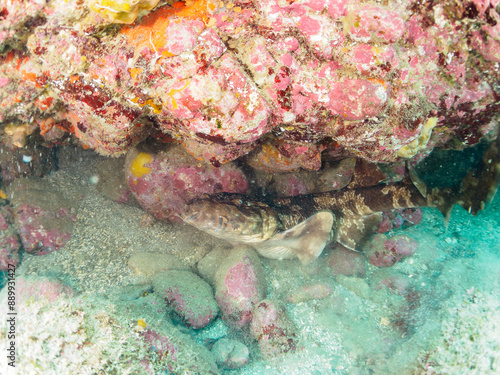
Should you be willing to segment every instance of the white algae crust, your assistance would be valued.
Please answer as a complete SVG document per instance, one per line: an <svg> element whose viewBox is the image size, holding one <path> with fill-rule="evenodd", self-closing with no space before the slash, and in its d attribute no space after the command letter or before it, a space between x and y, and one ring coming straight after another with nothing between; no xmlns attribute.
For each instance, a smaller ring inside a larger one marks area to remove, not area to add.
<svg viewBox="0 0 500 375"><path fill-rule="evenodd" d="M99 162L104 159L91 151L67 150L60 155L60 170L44 178L43 186L55 186L58 190L83 197L78 203L72 237L63 248L40 257L27 254L16 271L16 369L7 366L8 307L6 286L0 293L0 373L29 375L112 374L225 374L229 375L380 374L414 375L463 374L492 375L500 372L500 197L496 197L486 210L474 217L459 207L454 208L449 225L445 226L441 215L436 209L424 209L422 224L391 232L411 236L419 245L418 252L383 270L368 264L365 278L332 274L328 261L332 249L327 247L317 261L305 266L296 259L280 261L260 258L267 286L267 299L281 303L294 327L293 345L267 361L260 353L259 345L244 329L236 331L223 322L220 316L203 329L189 328L155 288L154 273L171 267L193 273L211 283L218 264L228 257L229 245L183 224L151 220L135 203L123 204L112 202L91 179L99 174ZM217 358L211 350L219 339L232 340L249 349L248 364L244 356ZM296 303L286 303L290 293L306 288L311 285L327 285L329 291L319 298L309 295ZM130 267L130 260L140 260L140 273Z"/></svg>

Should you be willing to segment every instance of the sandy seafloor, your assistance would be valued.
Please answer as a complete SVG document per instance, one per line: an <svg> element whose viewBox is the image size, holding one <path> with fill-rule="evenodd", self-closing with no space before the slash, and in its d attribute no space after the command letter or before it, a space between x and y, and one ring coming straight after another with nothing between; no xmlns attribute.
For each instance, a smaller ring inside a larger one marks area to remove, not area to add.
<svg viewBox="0 0 500 375"><path fill-rule="evenodd" d="M174 254L195 271L195 263L213 248L229 245L185 225L154 221L137 206L115 203L103 194L96 181L107 178L96 168L101 158L87 151L82 159L73 156L73 161L45 179L57 189L70 194L85 194L78 204L77 220L69 243L57 252L41 256L25 255L16 277L59 279L78 292L75 296L61 298L51 302L25 300L17 324L17 371L7 367L5 349L7 323L5 289L0 300L1 306L0 339L2 346L0 374L136 374L147 373L139 362L146 356L145 348L138 348L138 322L140 318L151 327L171 333L187 350L178 357L187 365L200 360L198 347L227 335L240 339L250 347L250 363L240 370L219 369L225 374L500 374L500 195L485 210L474 217L458 206L454 208L449 225L445 226L441 214L435 209L425 208L422 224L396 231L408 234L419 243L418 252L392 267L419 292L418 302L409 310L403 297L386 289L372 288L377 267L369 266L366 279L333 277L327 263L329 247L313 265L304 266L297 260L276 261L261 259L267 282L269 299L283 300L301 285L317 282L330 283L334 292L325 299L285 305L297 329L299 349L266 362L261 359L256 343L250 338L231 332L219 318L208 327L198 331L184 327L174 315L154 308L156 301L150 290L148 276L133 275L127 263L130 256L139 252L150 252L153 264L155 254ZM177 369L177 373L204 373ZM170 372L157 370L157 375Z"/></svg>

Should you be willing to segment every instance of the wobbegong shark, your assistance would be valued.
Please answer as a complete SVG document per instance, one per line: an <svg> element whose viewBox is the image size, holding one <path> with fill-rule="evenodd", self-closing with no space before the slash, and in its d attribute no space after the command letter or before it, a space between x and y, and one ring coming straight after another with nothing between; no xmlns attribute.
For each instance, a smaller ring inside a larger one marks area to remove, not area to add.
<svg viewBox="0 0 500 375"><path fill-rule="evenodd" d="M374 232L382 220L382 212L390 209L420 207L434 205L430 197L426 198L413 186L394 184L335 192L331 192L276 199L269 203L252 199L246 195L227 193L222 193L195 200L188 205L185 214L184 221L207 233L235 244L246 244L254 247L261 256L273 259L288 259L297 257L305 264L317 258L329 242L337 241L348 248L358 251L368 236Z"/></svg>
<svg viewBox="0 0 500 375"><path fill-rule="evenodd" d="M244 244L254 247L261 256L273 259L287 259L298 257L302 263L306 264L317 258L329 242L338 242L351 250L360 251L364 243L376 230L382 219L382 212L393 209L424 207L437 207L447 219L456 202L473 214L484 208L484 203L491 200L498 187L500 164L498 160L498 140L483 156L484 167L479 177L477 171L471 172L462 182L463 191L459 194L454 193L447 189L433 189L428 192L424 183L416 175L404 182L283 198L279 198L269 201L259 200L246 195L229 193L221 193L195 200L188 204L183 216L185 222L213 236L226 240L235 245Z"/></svg>

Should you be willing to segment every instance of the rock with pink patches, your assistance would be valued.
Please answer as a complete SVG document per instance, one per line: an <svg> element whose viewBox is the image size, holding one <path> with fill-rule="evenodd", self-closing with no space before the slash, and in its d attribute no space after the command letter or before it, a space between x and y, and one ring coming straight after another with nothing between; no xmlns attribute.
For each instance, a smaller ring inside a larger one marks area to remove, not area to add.
<svg viewBox="0 0 500 375"><path fill-rule="evenodd" d="M9 188L12 199L14 217L24 249L28 252L37 255L43 255L57 250L65 246L71 237L76 216L79 196L67 196L45 179L33 179L29 180L17 179Z"/></svg>
<svg viewBox="0 0 500 375"><path fill-rule="evenodd" d="M219 167L224 164L245 155L254 149L258 143L254 142L251 142L243 144L220 144L211 142L207 143L201 140L185 138L182 144L188 153L198 160L203 160L207 161L215 167Z"/></svg>
<svg viewBox="0 0 500 375"><path fill-rule="evenodd" d="M215 360L209 351L203 346L198 344L190 337L180 332L177 328L170 325L164 326L149 328L139 332L139 336L150 350L151 352L156 354L156 370L159 363L163 366L162 372L168 373L207 374L218 374L219 372ZM150 361L146 358L142 362L145 370L152 374L156 372L152 368Z"/></svg>
<svg viewBox="0 0 500 375"><path fill-rule="evenodd" d="M413 225L420 224L421 221L423 217L423 213L422 208L407 208L409 209L405 209L401 210L401 215L405 222L403 223L406 225Z"/></svg>
<svg viewBox="0 0 500 375"><path fill-rule="evenodd" d="M342 119L349 120L357 120L375 116L382 111L389 97L386 84L383 82L377 82L361 79L345 79L344 81L333 83L329 95L330 100L327 104L327 108L336 114L340 115Z"/></svg>
<svg viewBox="0 0 500 375"><path fill-rule="evenodd" d="M58 299L70 297L75 295L75 291L70 287L59 280L54 278L40 278L22 277L16 279L16 292L19 297L19 303L25 303L29 300L48 300L49 303L52 303Z"/></svg>
<svg viewBox="0 0 500 375"><path fill-rule="evenodd" d="M187 202L195 198L199 198L205 194L214 194L219 192L246 193L248 186L247 180L241 169L231 162L225 164L218 168L208 163L194 159L182 146L172 143L164 145L153 145L145 144L131 150L128 154L125 161L125 176L128 186L137 200L143 208L159 219L179 220L179 215L181 215Z"/></svg>
<svg viewBox="0 0 500 375"><path fill-rule="evenodd" d="M384 246L390 251L399 254L404 257L413 255L417 251L418 247L417 243L414 239L407 235L397 235L390 238L384 242Z"/></svg>
<svg viewBox="0 0 500 375"><path fill-rule="evenodd" d="M125 153L131 146L139 142L147 136L149 123L147 119L140 117L141 112L113 97L111 93L83 77L72 77L65 82L65 91L60 94L68 106L67 120L72 123L75 134L85 146L91 147L100 153L106 155L117 155Z"/></svg>
<svg viewBox="0 0 500 375"><path fill-rule="evenodd" d="M393 265L403 258L412 255L417 251L418 245L416 241L407 235L397 235L389 238L383 234L377 234L369 243L363 253L370 264L380 267L389 267Z"/></svg>
<svg viewBox="0 0 500 375"><path fill-rule="evenodd" d="M215 281L216 299L219 305L223 320L233 328L240 329L246 326L252 318L252 312L255 305L266 296L266 283L264 275L261 268L260 260L254 250L248 247L239 247L232 250L219 266L214 277Z"/></svg>
<svg viewBox="0 0 500 375"><path fill-rule="evenodd" d="M401 15L397 12L383 7L367 4L352 11L346 16L346 20L344 21L345 31L352 38L358 41L367 42L390 43L395 42L402 37L405 30L405 24Z"/></svg>
<svg viewBox="0 0 500 375"><path fill-rule="evenodd" d="M195 329L199 329L204 327L214 320L219 311L218 305L214 298L212 289L208 283L192 272L179 270L171 270L155 274L153 278L153 286L155 293L166 301L168 306L170 306L176 313L180 315L185 324Z"/></svg>
<svg viewBox="0 0 500 375"><path fill-rule="evenodd" d="M341 244L337 244L331 253L328 260L328 265L331 270L333 275L340 275L360 277L364 277L366 273L366 268L365 259L362 254L348 249Z"/></svg>
<svg viewBox="0 0 500 375"><path fill-rule="evenodd" d="M292 353L296 351L298 341L295 326L287 314L285 307L271 300L263 300L256 305L253 314L253 318L250 327L250 332L253 338L257 340L261 354L264 359L271 359L286 353Z"/></svg>
<svg viewBox="0 0 500 375"><path fill-rule="evenodd" d="M223 144L239 142L245 143L255 141L270 130L270 108L257 90L248 80L241 65L235 58L228 54L224 55L205 70L204 75L197 75L185 80L179 81L173 85L168 81L158 86L156 92L164 103L164 109L161 119L165 116L165 121L160 121L160 125L163 130L177 132L184 135L194 135L195 139ZM173 123L169 121L169 116L175 116L179 121Z"/></svg>
<svg viewBox="0 0 500 375"><path fill-rule="evenodd" d="M172 57L168 59L162 59L158 61L164 74L180 79L185 79L190 77L205 69L213 62L222 55L226 48L217 33L212 29L206 29L200 33L200 34L196 41L196 43L189 53L183 53ZM140 78L147 79L146 77L142 77Z"/></svg>
<svg viewBox="0 0 500 375"><path fill-rule="evenodd" d="M364 254L366 258L369 263L378 267L387 267L392 266L396 263L401 259L401 255L391 252L384 246L384 242L387 240L387 236L381 234L377 234L367 245L367 246L364 250Z"/></svg>
<svg viewBox="0 0 500 375"><path fill-rule="evenodd" d="M348 0L262 0L255 2L243 0L198 9L200 2L186 2L182 11L178 4L155 9L132 25L103 35L101 24L82 22L87 15L84 3L71 0L65 8L57 6L61 0L46 2L5 0L0 7L0 44L6 52L0 58L0 122L37 125L47 141L57 141L67 132L75 134L85 146L107 155L121 155L145 137L176 139L199 159L218 165L247 154L262 143L293 143L288 156L296 161L287 171L319 167L321 152L354 155L370 161L388 163L410 158L419 152L424 155L437 147L461 149L496 136L500 74L495 65L500 61L500 18L497 1L475 0L466 6L427 6L416 1L375 3L361 3ZM422 134L423 126L429 119L437 124L431 134ZM163 44L155 44L155 35L163 26ZM50 118L65 120L63 127L52 126ZM308 145L308 151L295 153L295 145ZM405 147L413 144L415 149L405 153Z"/></svg>

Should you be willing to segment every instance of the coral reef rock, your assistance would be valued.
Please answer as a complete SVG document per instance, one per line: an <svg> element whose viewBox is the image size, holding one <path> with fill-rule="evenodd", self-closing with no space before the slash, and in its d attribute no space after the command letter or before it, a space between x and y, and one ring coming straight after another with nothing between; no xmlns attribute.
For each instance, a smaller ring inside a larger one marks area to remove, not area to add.
<svg viewBox="0 0 500 375"><path fill-rule="evenodd" d="M154 0L73 0L23 1L1 0L0 5L0 118L3 141L21 147L26 137L37 129L47 143L57 143L69 136L105 155L122 155L146 137L177 139L193 156L218 166L255 150L250 160L256 168L288 171L301 168L317 170L321 165L321 153L357 156L375 162L392 162L427 153L435 147L460 149L497 136L500 87L500 19L498 2L443 2L435 4L391 0L380 4L355 1L283 1L271 0L227 2L200 0L173 3Z"/></svg>
<svg viewBox="0 0 500 375"><path fill-rule="evenodd" d="M186 152L180 145L169 144L164 147L148 147L148 145L132 149L128 154L125 163L125 171L126 181L133 194L142 207L159 219L179 220L179 216L183 213L186 203L195 198L199 198L205 194L214 194L220 192L245 193L248 188L246 177L238 167L232 163L228 163L219 168L217 168L206 162L198 161Z"/></svg>

